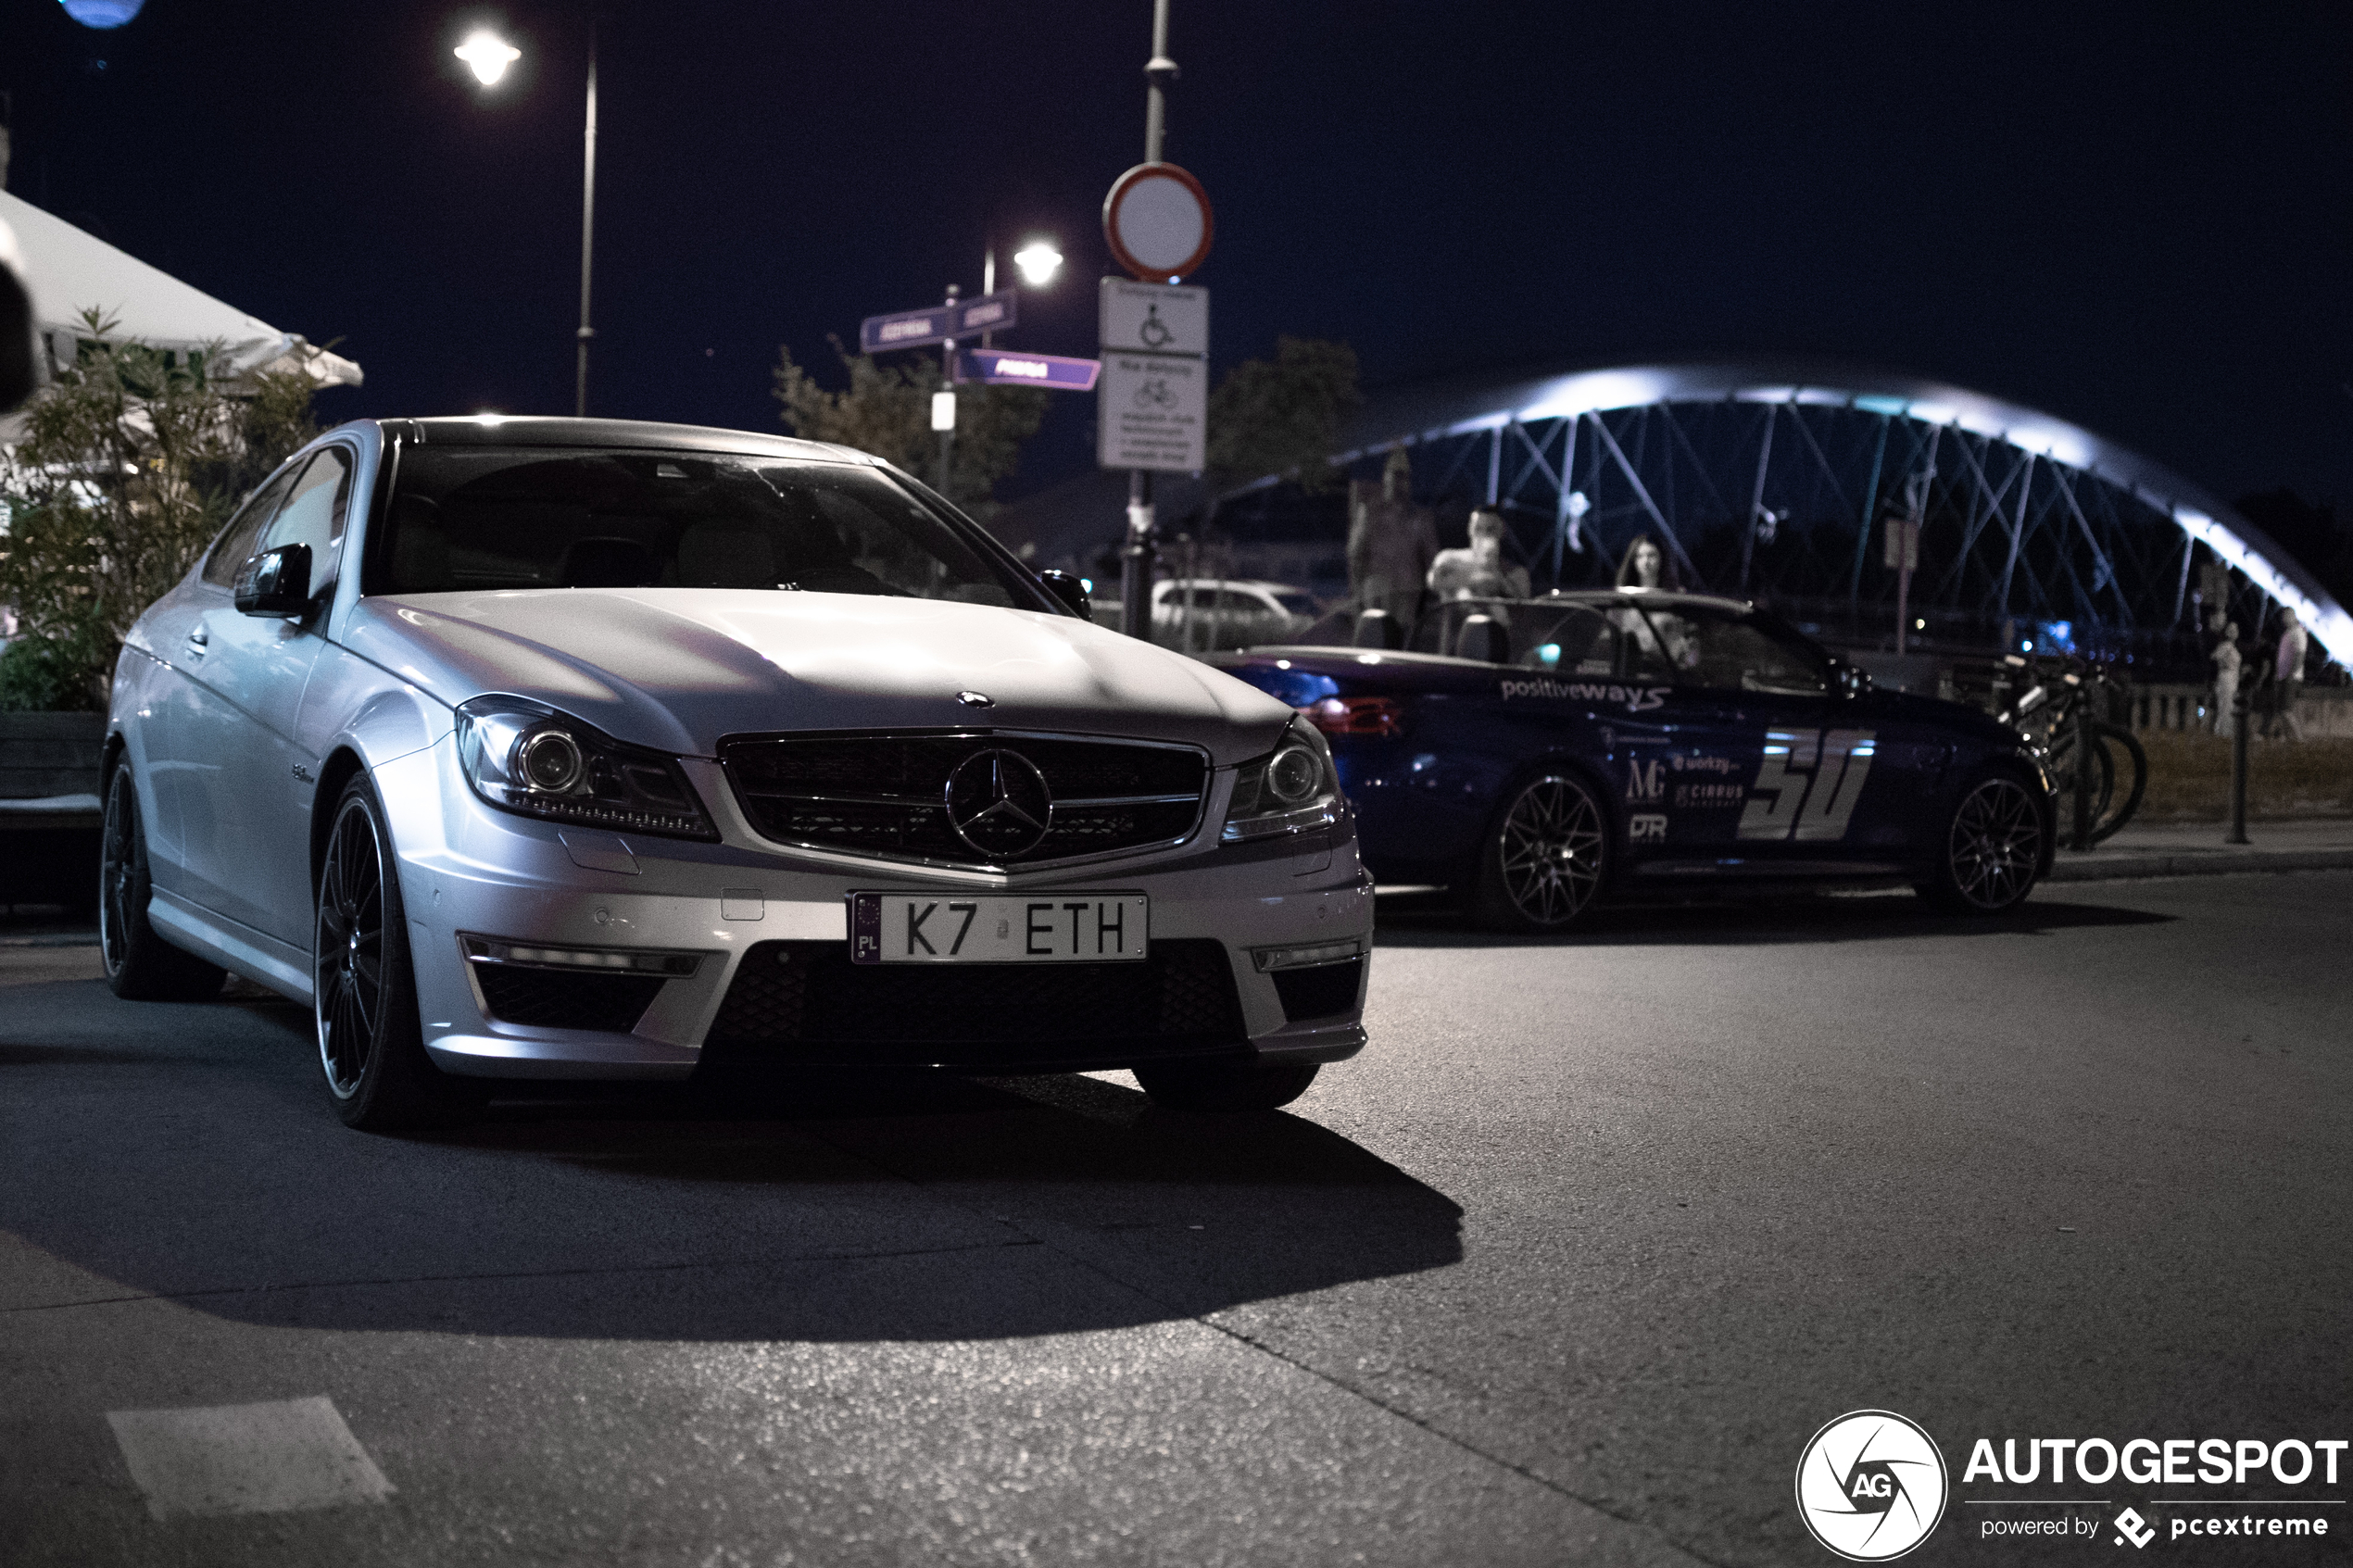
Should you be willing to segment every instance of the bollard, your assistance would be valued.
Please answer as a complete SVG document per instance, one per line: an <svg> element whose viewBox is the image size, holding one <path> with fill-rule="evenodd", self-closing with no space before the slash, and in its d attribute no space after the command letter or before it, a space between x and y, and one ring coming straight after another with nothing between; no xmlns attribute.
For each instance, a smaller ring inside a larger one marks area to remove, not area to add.
<svg viewBox="0 0 2353 1568"><path fill-rule="evenodd" d="M2243 684L2235 693L2233 707L2233 756L2231 795L2231 827L2224 843L2234 846L2249 844L2246 828L2248 768L2248 733L2251 703L2249 690Z"/></svg>
<svg viewBox="0 0 2353 1568"><path fill-rule="evenodd" d="M2084 853L2092 848L2093 746L2095 743L2091 716L2088 692L2079 692L2072 715L2076 762L2074 785L2072 850Z"/></svg>

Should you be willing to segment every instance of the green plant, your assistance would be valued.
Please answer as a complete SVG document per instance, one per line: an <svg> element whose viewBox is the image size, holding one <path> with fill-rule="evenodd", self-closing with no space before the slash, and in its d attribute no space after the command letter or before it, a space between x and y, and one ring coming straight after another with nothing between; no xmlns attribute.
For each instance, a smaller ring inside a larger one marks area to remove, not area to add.
<svg viewBox="0 0 2353 1568"><path fill-rule="evenodd" d="M937 359L924 356L888 364L870 355L850 355L836 337L832 345L849 376L848 388L827 391L782 346L771 394L782 406L780 419L788 430L803 438L842 445L886 459L929 483L937 483L938 436L930 427L931 396L945 385ZM1026 388L967 384L956 388L958 409L947 497L984 521L995 510L994 485L1017 471L1020 448L1042 422L1050 394Z"/></svg>
<svg viewBox="0 0 2353 1568"><path fill-rule="evenodd" d="M116 324L93 309L76 358L24 411L26 433L0 472L0 603L13 604L25 638L42 650L17 656L22 675L11 693L49 692L48 706L100 708L122 637L141 612L182 576L245 493L313 433L310 380L297 371L257 376L233 388L217 370L217 356L202 351L182 354L109 338Z"/></svg>
<svg viewBox="0 0 2353 1568"><path fill-rule="evenodd" d="M1312 495L1337 485L1340 473L1329 464L1346 421L1361 404L1356 354L1347 343L1281 336L1274 360L1252 359L1236 364L1212 394L1208 408L1208 463L1222 479L1240 483L1270 475L1289 479Z"/></svg>

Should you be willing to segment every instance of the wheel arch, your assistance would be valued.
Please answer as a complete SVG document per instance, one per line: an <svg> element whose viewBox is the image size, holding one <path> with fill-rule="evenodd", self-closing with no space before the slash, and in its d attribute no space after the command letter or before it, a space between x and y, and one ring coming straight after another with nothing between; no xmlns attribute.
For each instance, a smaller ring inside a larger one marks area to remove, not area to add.
<svg viewBox="0 0 2353 1568"><path fill-rule="evenodd" d="M310 816L309 835L309 883L315 893L323 868L328 836L332 829L334 805L352 778L367 771L367 764L356 747L346 742L336 746L322 762Z"/></svg>

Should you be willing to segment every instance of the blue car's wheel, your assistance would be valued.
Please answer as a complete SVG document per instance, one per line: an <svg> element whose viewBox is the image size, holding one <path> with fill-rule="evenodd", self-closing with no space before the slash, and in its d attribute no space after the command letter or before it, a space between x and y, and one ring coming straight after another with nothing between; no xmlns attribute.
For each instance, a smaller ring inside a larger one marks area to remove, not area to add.
<svg viewBox="0 0 2353 1568"><path fill-rule="evenodd" d="M1586 914L1607 882L1611 847L1608 818L1600 800L1583 781L1566 773L1548 773L1522 783L1506 801L1482 842L1471 898L1471 911L1484 925L1506 931L1548 931L1567 928Z"/></svg>
<svg viewBox="0 0 2353 1568"><path fill-rule="evenodd" d="M2044 846L2044 828L2040 809L2023 784L2007 774L1997 773L1982 779L1964 793L1943 839L1940 857L1919 891L1934 906L1958 914L1996 914L2013 908L2026 897L2037 879Z"/></svg>

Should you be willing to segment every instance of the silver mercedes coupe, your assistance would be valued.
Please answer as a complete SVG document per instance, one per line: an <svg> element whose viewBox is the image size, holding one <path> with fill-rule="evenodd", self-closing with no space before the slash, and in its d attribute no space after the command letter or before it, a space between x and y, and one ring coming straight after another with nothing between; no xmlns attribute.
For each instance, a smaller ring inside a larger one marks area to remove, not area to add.
<svg viewBox="0 0 2353 1568"><path fill-rule="evenodd" d="M1273 1108L1359 1048L1373 898L1324 736L1286 704L1199 662L1093 625L1078 579L1032 571L935 494L887 463L840 447L742 433L636 422L484 417L354 421L316 439L259 487L187 577L136 622L114 677L106 769L100 935L111 985L125 998L206 998L230 971L312 1007L325 1086L346 1123L385 1129L462 1116L500 1078L677 1078L739 1069L912 1065L986 1073L1129 1069L1155 1100L1194 1111Z"/></svg>

